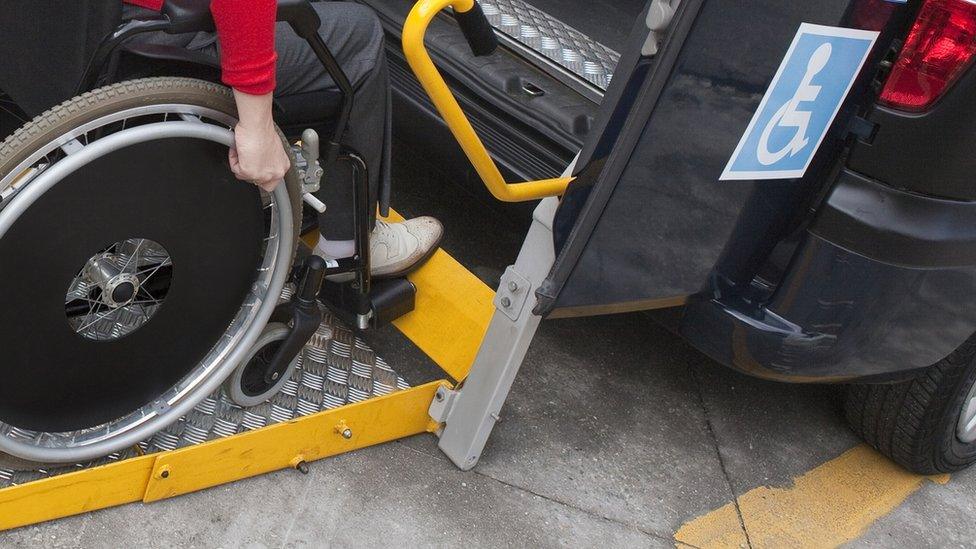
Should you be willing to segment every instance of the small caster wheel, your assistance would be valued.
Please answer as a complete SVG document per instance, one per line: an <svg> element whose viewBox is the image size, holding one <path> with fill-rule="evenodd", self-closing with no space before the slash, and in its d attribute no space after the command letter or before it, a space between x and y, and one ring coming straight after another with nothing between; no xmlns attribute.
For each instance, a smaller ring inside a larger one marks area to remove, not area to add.
<svg viewBox="0 0 976 549"><path fill-rule="evenodd" d="M272 398L284 385L293 373L300 359L300 355L295 357L281 376L277 379L271 381L265 380L265 371L291 330L283 323L269 323L258 340L245 357L244 361L224 383L224 391L233 403L246 408L258 405Z"/></svg>

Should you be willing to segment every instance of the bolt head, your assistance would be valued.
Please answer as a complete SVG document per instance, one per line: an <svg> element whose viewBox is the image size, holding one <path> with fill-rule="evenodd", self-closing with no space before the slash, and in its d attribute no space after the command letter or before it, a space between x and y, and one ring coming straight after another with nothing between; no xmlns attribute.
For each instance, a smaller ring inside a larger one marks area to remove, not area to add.
<svg viewBox="0 0 976 549"><path fill-rule="evenodd" d="M280 377L280 374L277 372L276 372L272 374L272 380L276 380L275 381Z"/></svg>
<svg viewBox="0 0 976 549"><path fill-rule="evenodd" d="M512 292L516 292L519 288L518 284L514 281L509 281L508 285L508 289Z"/></svg>
<svg viewBox="0 0 976 549"><path fill-rule="evenodd" d="M506 308L510 307L512 302L511 303L511 299L507 297L503 297L500 301L501 305Z"/></svg>
<svg viewBox="0 0 976 549"><path fill-rule="evenodd" d="M351 430L352 429L347 428L342 431L342 434L343 438L347 439L351 439L353 434Z"/></svg>

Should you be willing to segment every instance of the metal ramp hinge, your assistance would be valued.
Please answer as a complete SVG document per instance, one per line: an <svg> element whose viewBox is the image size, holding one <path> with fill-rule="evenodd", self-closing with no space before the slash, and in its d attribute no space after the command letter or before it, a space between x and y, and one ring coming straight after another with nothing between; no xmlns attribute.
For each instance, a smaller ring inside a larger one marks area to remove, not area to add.
<svg viewBox="0 0 976 549"><path fill-rule="evenodd" d="M447 386L441 386L436 391L429 408L429 415L434 422L442 424L446 423L449 417L456 399L459 394L459 391L449 389Z"/></svg>

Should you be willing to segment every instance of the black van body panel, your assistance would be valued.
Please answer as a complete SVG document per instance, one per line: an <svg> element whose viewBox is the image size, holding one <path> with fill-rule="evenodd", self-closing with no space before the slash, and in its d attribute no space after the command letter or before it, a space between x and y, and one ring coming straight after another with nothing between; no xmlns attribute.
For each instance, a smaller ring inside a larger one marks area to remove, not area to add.
<svg viewBox="0 0 976 549"><path fill-rule="evenodd" d="M750 375L793 382L880 381L898 380L936 362L963 343L976 329L976 203L948 201L896 190L848 170L843 173L809 229L787 274L769 304L752 309L734 301L699 296L691 300L680 323L680 333L694 345L716 359Z"/></svg>
<svg viewBox="0 0 976 549"><path fill-rule="evenodd" d="M976 70L969 69L933 107L922 113L905 113L882 107L875 109L868 118L878 128L870 143L861 144L853 151L849 164L856 171L868 174L896 188L942 197L964 200L976 200L976 155L974 151L976 136Z"/></svg>

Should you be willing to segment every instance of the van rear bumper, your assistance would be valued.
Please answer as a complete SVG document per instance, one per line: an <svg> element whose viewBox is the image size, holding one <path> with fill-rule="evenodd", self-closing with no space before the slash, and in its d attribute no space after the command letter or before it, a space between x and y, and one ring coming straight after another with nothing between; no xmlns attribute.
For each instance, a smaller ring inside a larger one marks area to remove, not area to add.
<svg viewBox="0 0 976 549"><path fill-rule="evenodd" d="M903 378L946 357L976 331L976 202L953 201L902 192L848 171L842 174L807 232L773 298L762 307L754 308L710 298L694 299L687 306L680 328L682 335L706 354L736 369L755 376L793 382L891 381Z"/></svg>

